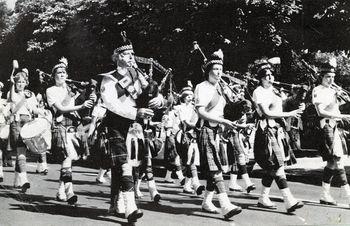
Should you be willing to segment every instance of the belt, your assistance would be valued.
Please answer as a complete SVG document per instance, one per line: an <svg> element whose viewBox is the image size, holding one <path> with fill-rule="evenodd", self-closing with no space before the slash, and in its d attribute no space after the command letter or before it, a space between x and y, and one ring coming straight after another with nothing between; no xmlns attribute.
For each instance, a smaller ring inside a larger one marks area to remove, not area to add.
<svg viewBox="0 0 350 226"><path fill-rule="evenodd" d="M213 126L210 125L209 121L205 120L204 121L203 125L209 128L214 130L219 128L219 125Z"/></svg>
<svg viewBox="0 0 350 226"><path fill-rule="evenodd" d="M337 121L336 119L324 118L320 120L320 127L322 128L327 124L331 126L331 128L333 128L337 125Z"/></svg>

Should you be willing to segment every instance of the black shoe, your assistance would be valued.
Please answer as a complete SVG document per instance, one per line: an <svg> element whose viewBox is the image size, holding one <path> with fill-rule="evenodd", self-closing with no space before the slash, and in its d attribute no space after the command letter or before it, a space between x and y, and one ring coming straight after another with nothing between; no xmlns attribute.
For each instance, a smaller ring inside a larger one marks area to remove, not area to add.
<svg viewBox="0 0 350 226"><path fill-rule="evenodd" d="M30 188L30 184L31 183L27 182L26 183L22 185L21 190L22 193L26 193L26 191Z"/></svg>
<svg viewBox="0 0 350 226"><path fill-rule="evenodd" d="M67 200L67 201L69 205L73 205L77 203L78 198L77 195L74 195L68 199Z"/></svg>
<svg viewBox="0 0 350 226"><path fill-rule="evenodd" d="M64 199L61 199L57 194L56 196L56 201L61 202L65 202L68 200Z"/></svg>
<svg viewBox="0 0 350 226"><path fill-rule="evenodd" d="M3 182L3 177L0 177L0 183Z"/></svg>
<svg viewBox="0 0 350 226"><path fill-rule="evenodd" d="M125 219L125 213L121 213L115 212L114 215L115 216L119 218L121 218Z"/></svg>
<svg viewBox="0 0 350 226"><path fill-rule="evenodd" d="M249 186L246 188L247 193L249 194L251 191L256 189L256 186L253 184Z"/></svg>
<svg viewBox="0 0 350 226"><path fill-rule="evenodd" d="M127 219L129 223L132 222L136 222L137 220L138 219L142 217L143 216L143 212L140 210L138 209L136 210L127 217Z"/></svg>
<svg viewBox="0 0 350 226"><path fill-rule="evenodd" d="M287 210L288 213L294 212L295 210L303 207L304 206L303 202L299 201L296 203L296 204L289 208Z"/></svg>
<svg viewBox="0 0 350 226"><path fill-rule="evenodd" d="M193 194L195 192L192 190L187 190L183 189L183 193L188 194Z"/></svg>
<svg viewBox="0 0 350 226"><path fill-rule="evenodd" d="M185 183L185 177L182 181L181 179L180 185L183 186Z"/></svg>
<svg viewBox="0 0 350 226"><path fill-rule="evenodd" d="M337 206L337 202L335 201L331 202L322 200L320 200L320 204L330 205L335 206Z"/></svg>
<svg viewBox="0 0 350 226"><path fill-rule="evenodd" d="M36 170L36 174L47 175L48 173L48 169L45 169L45 170L38 172L40 171Z"/></svg>
<svg viewBox="0 0 350 226"><path fill-rule="evenodd" d="M258 202L257 206L261 208L270 209L277 209L277 206L275 205L268 206L263 204L259 202Z"/></svg>
<svg viewBox="0 0 350 226"><path fill-rule="evenodd" d="M243 192L243 189L237 189L229 188L230 191L239 192Z"/></svg>
<svg viewBox="0 0 350 226"><path fill-rule="evenodd" d="M225 220L229 219L235 215L236 215L242 212L242 208L241 207L237 207L233 209L226 214L224 216Z"/></svg>
<svg viewBox="0 0 350 226"><path fill-rule="evenodd" d="M206 213L217 214L221 213L219 212L221 211L214 210L212 211L202 208L202 211Z"/></svg>
<svg viewBox="0 0 350 226"><path fill-rule="evenodd" d="M196 193L197 195L201 195L205 189L205 186L203 185L201 185L197 188Z"/></svg>
<svg viewBox="0 0 350 226"><path fill-rule="evenodd" d="M153 199L153 202L157 204L157 202L158 204L161 199L161 196L158 194L156 194Z"/></svg>

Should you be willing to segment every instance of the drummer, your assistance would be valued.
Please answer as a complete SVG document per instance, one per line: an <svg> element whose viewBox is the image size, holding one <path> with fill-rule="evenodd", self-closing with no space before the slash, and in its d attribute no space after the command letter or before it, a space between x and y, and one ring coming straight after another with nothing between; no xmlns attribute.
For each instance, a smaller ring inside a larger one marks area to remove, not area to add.
<svg viewBox="0 0 350 226"><path fill-rule="evenodd" d="M33 119L32 114L43 114L38 108L38 103L35 97L34 93L26 89L29 83L28 78L28 70L24 69L14 76L10 78L12 85L8 95L8 101L10 104L11 111L10 122L10 138L11 146L12 150L16 150L16 155L15 176L14 187L18 187L21 188L23 193L24 193L30 188L30 184L27 177L26 168L26 151L27 149L20 136L20 131L24 124L32 120Z"/></svg>
<svg viewBox="0 0 350 226"><path fill-rule="evenodd" d="M52 107L55 114L53 120L54 127L52 141L52 149L58 152L62 161L62 164L60 172L59 186L56 198L59 201L67 201L69 205L74 205L79 198L74 194L72 180L72 161L77 159L77 154L72 143L74 138L72 135L78 123L77 118L70 114L81 109L87 108L91 108L93 104L93 100L88 100L80 105L75 105L75 95L67 85L66 80L68 76L67 71L68 62L65 58L61 58L60 62L53 67L52 71L55 81L55 85L47 89L46 92L47 100L49 107ZM91 98L97 98L95 96Z"/></svg>

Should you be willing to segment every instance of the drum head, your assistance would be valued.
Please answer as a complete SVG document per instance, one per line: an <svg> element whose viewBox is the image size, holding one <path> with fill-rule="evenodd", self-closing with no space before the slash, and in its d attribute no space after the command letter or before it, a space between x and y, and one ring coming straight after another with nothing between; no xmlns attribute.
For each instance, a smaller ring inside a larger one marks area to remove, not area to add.
<svg viewBox="0 0 350 226"><path fill-rule="evenodd" d="M30 138L34 137L40 134L44 131L48 129L50 129L50 124L47 119L41 118L36 118L36 119L25 124L22 128L20 132L20 134L23 139Z"/></svg>

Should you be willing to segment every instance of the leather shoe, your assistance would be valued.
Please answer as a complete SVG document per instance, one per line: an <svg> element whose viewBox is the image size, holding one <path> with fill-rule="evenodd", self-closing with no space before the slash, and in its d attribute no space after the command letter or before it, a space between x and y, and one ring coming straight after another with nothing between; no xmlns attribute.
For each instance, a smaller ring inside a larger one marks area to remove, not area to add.
<svg viewBox="0 0 350 226"><path fill-rule="evenodd" d="M196 193L197 195L201 195L205 189L205 186L203 185L201 185L197 188Z"/></svg>
<svg viewBox="0 0 350 226"><path fill-rule="evenodd" d="M67 201L69 205L73 205L77 203L78 198L77 195L74 195L68 199L67 200Z"/></svg>
<svg viewBox="0 0 350 226"><path fill-rule="evenodd" d="M27 182L23 184L21 188L21 192L23 193L27 193L26 192L30 187L30 183Z"/></svg>
<svg viewBox="0 0 350 226"><path fill-rule="evenodd" d="M249 186L246 188L247 193L249 194L251 191L256 189L256 186L253 184Z"/></svg>
<svg viewBox="0 0 350 226"><path fill-rule="evenodd" d="M296 204L289 208L287 210L288 213L294 212L295 210L303 207L304 206L303 202L299 201L296 203Z"/></svg>
<svg viewBox="0 0 350 226"><path fill-rule="evenodd" d="M226 214L225 213L224 217L226 220L234 216L235 215L236 215L242 212L242 208L241 207L237 207L233 209Z"/></svg>
<svg viewBox="0 0 350 226"><path fill-rule="evenodd" d="M136 210L127 217L129 223L132 222L136 222L137 220L138 219L142 217L143 216L143 212L140 210L138 209Z"/></svg>

